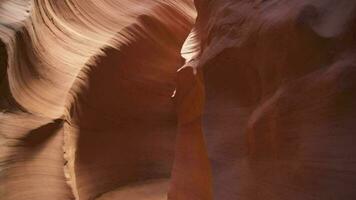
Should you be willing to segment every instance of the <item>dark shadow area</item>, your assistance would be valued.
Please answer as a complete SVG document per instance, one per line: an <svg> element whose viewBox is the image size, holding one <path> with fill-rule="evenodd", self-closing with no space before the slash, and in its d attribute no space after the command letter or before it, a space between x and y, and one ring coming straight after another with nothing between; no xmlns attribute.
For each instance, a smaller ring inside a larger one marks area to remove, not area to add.
<svg viewBox="0 0 356 200"><path fill-rule="evenodd" d="M55 119L53 122L43 125L40 127L30 131L25 137L21 139L23 143L21 144L25 147L30 148L38 148L43 145L63 126L63 119Z"/></svg>

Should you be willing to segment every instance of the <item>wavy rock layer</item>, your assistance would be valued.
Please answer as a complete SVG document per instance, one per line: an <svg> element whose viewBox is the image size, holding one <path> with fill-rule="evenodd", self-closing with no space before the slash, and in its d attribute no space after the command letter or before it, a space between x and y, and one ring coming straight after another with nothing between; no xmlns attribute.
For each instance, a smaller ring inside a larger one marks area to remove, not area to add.
<svg viewBox="0 0 356 200"><path fill-rule="evenodd" d="M0 199L8 200L77 199L110 199L231 200L238 199L247 200L324 199L351 200L356 198L356 153L354 127L356 115L355 95L356 83L356 0L268 0L236 0L183 0L178 1L138 0L2 0L0 7Z"/></svg>
<svg viewBox="0 0 356 200"><path fill-rule="evenodd" d="M75 1L23 1L9 0L0 2L1 74L1 118L0 122L1 148L0 169L1 185L0 194L2 199L93 199L109 191L121 186L148 179L169 178L173 160L176 123L175 111L170 97L175 87L175 72L184 62L180 55L180 49L192 26L195 12L191 1Z"/></svg>

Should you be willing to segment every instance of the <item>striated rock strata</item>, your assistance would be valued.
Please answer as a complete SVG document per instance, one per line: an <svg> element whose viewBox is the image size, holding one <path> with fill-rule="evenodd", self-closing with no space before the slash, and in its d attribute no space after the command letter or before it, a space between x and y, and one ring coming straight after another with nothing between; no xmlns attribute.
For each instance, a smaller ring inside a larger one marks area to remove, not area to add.
<svg viewBox="0 0 356 200"><path fill-rule="evenodd" d="M356 112L356 0L194 0L64 0L1 0L0 8L0 200L89 200L93 199L158 200L301 200L352 200L356 198L356 137L354 133Z"/></svg>

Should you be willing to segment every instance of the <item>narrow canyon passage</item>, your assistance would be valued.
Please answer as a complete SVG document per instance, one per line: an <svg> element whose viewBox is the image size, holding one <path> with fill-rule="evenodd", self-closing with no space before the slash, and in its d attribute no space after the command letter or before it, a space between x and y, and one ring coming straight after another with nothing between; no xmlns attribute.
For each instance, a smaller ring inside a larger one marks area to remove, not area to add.
<svg viewBox="0 0 356 200"><path fill-rule="evenodd" d="M109 0L1 0L0 5L0 200L248 200L354 200L356 196L356 139L354 122L356 117L356 0Z"/></svg>

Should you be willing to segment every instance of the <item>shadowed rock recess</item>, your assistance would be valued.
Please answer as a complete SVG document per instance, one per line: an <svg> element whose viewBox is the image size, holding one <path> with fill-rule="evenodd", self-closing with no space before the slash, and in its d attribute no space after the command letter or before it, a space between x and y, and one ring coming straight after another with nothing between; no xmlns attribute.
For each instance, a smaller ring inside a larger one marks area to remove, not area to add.
<svg viewBox="0 0 356 200"><path fill-rule="evenodd" d="M0 200L313 200L356 200L356 0L134 0L0 0Z"/></svg>

